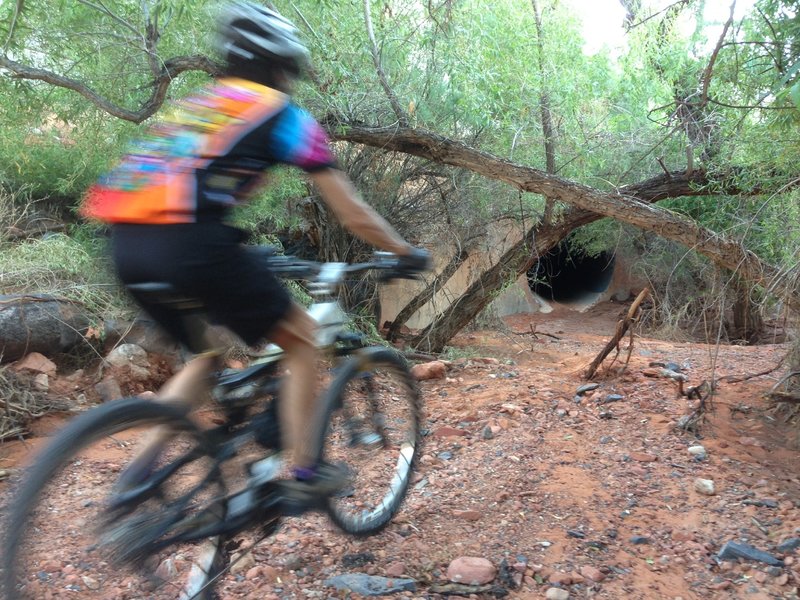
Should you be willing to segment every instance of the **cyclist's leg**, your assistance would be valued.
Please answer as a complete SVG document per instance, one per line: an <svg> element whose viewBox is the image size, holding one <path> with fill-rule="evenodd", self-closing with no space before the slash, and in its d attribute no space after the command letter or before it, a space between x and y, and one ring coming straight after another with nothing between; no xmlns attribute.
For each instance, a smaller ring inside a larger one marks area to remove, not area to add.
<svg viewBox="0 0 800 600"><path fill-rule="evenodd" d="M174 406L187 413L203 404L209 396L209 375L217 363L219 354L210 352L196 356L161 387L156 395L156 401ZM123 490L142 483L150 474L163 448L174 434L167 426L158 426L145 433L133 458L119 478L116 488Z"/></svg>
<svg viewBox="0 0 800 600"><path fill-rule="evenodd" d="M294 480L283 481L283 511L298 514L314 506L321 506L322 499L348 485L347 472L330 465L318 464L316 447L322 434L319 420L322 416L318 406L317 387L317 351L314 338L316 322L299 306L293 303L286 316L270 333L270 338L284 349L286 355L284 362L290 373L285 380L279 413L284 437L284 446L292 451Z"/></svg>
<svg viewBox="0 0 800 600"><path fill-rule="evenodd" d="M284 446L292 452L294 464L298 467L313 467L312 426L314 421L309 416L315 414L317 366L317 352L314 339L315 323L311 317L296 304L292 304L284 319L276 325L270 335L271 340L282 348L285 353L284 364L290 375L284 379L280 409Z"/></svg>

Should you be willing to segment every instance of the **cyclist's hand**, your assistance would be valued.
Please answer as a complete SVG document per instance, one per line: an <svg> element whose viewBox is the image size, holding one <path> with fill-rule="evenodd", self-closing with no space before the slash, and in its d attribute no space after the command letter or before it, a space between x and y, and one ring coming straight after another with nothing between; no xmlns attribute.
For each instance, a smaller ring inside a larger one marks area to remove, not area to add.
<svg viewBox="0 0 800 600"><path fill-rule="evenodd" d="M423 248L413 248L409 254L398 256L398 271L410 275L416 274L432 269L432 258L430 252Z"/></svg>

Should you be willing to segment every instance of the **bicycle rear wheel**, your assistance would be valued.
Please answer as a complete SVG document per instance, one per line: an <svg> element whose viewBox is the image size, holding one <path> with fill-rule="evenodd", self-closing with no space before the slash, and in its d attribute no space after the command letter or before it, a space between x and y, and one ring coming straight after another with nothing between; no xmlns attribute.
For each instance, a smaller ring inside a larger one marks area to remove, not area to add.
<svg viewBox="0 0 800 600"><path fill-rule="evenodd" d="M327 418L322 438L321 459L346 467L351 477L350 487L337 495L328 499L327 511L335 524L346 532L355 535L370 535L385 527L397 512L406 494L418 456L421 437L421 401L417 388L404 359L397 353L387 348L375 347L360 351L346 360L323 397L324 414Z"/></svg>
<svg viewBox="0 0 800 600"><path fill-rule="evenodd" d="M47 445L32 466L24 472L6 513L0 588L6 598L155 598L213 598L211 583L218 570L222 550L219 538L199 544L164 544L164 539L173 536L177 522L215 504L213 500L223 497L226 490L216 461L208 456L209 447L200 430L176 410L166 405L131 397L102 405L76 418ZM122 506L110 507L114 486L122 469L133 457L142 434L155 425L167 426L174 434L156 464L152 478L163 479L159 485ZM222 507L211 511L214 517L221 517Z"/></svg>

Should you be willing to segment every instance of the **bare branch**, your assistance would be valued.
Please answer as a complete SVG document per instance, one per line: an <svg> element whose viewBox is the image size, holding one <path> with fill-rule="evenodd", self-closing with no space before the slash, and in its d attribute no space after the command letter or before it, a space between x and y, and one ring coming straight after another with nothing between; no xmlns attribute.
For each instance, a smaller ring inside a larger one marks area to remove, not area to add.
<svg viewBox="0 0 800 600"><path fill-rule="evenodd" d="M629 30L633 29L662 14L669 13L669 12L679 10L692 1L690 0L678 0L659 11L641 20L636 23L629 26Z"/></svg>
<svg viewBox="0 0 800 600"><path fill-rule="evenodd" d="M7 69L19 78L43 81L52 85L69 89L83 96L103 111L118 118L136 123L142 122L157 112L164 102L169 85L176 76L187 71L202 71L214 76L219 73L219 66L203 55L173 57L165 62L153 82L153 90L150 97L144 101L138 110L131 110L110 101L81 81L60 75L48 70L28 66L0 55L0 67Z"/></svg>
<svg viewBox="0 0 800 600"><path fill-rule="evenodd" d="M9 47L20 15L24 6L24 0L17 0L12 20L9 26L9 30L7 38L3 50L3 54L7 53Z"/></svg>
<svg viewBox="0 0 800 600"><path fill-rule="evenodd" d="M129 22L114 13L109 9L100 0L99 4L95 4L86 0L78 0L79 3L89 7L109 17L133 33L139 38L143 40L144 38L141 31L140 31L133 25Z"/></svg>
<svg viewBox="0 0 800 600"><path fill-rule="evenodd" d="M715 62L728 31L733 22L736 0L733 0L730 9L730 15L723 28L723 30L713 51L708 64L704 72L701 99L700 103L703 107L708 101L708 92Z"/></svg>
<svg viewBox="0 0 800 600"><path fill-rule="evenodd" d="M364 15L367 32L369 39L372 58L381 85L388 98L394 112L402 126L408 126L409 121L408 116L401 106L396 96L390 86L381 65L380 55L374 34L371 16L370 0L364 0Z"/></svg>

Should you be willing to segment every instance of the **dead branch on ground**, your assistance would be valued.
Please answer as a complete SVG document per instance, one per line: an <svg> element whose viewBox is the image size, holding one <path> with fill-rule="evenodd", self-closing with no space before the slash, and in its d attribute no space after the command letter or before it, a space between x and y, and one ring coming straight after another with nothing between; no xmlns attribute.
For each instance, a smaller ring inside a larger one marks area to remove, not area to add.
<svg viewBox="0 0 800 600"><path fill-rule="evenodd" d="M649 288L645 287L637 296L630 307L625 317L618 322L615 333L603 349L592 362L587 369L584 376L585 380L591 380L595 375L599 367L612 350L616 349L616 353L611 364L615 362L620 352L620 343L626 333L630 330L630 341L628 349L628 354L623 371L629 362L633 347L633 332L630 327L638 321L641 311L641 305L643 301L647 296L649 292Z"/></svg>

